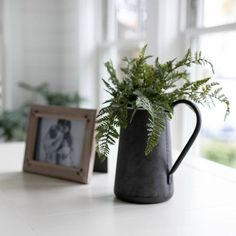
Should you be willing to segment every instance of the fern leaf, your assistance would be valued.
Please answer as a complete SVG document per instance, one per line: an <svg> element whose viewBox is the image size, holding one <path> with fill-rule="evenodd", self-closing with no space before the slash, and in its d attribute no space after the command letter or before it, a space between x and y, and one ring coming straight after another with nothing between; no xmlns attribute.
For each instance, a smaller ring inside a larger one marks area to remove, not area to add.
<svg viewBox="0 0 236 236"><path fill-rule="evenodd" d="M149 118L149 122L147 125L148 137L147 144L145 150L145 155L147 156L153 149L157 144L160 137L165 128L165 118L166 120L165 110L159 105L151 103L149 99L144 96L139 96L136 102L137 107L140 107L144 109L148 112L150 116Z"/></svg>

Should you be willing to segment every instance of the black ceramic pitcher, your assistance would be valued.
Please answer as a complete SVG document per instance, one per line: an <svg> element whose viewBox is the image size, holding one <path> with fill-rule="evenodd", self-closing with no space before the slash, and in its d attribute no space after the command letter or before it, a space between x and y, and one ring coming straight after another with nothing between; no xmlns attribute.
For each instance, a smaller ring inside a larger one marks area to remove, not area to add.
<svg viewBox="0 0 236 236"><path fill-rule="evenodd" d="M166 127L160 138L158 145L154 149L147 157L144 153L147 141L147 129L146 125L148 121L148 113L144 110L138 110L135 114L131 122L126 129L121 129L120 136L116 172L114 192L117 198L125 201L139 203L159 203L168 200L173 194L173 174L176 170L190 148L197 136L199 132L201 124L201 117L198 108L191 102L187 100L179 100L174 103L174 106L181 103L188 105L194 112L196 116L196 125L193 133L173 166L172 163L169 121L165 122ZM129 111L129 117L132 113L132 110Z"/></svg>

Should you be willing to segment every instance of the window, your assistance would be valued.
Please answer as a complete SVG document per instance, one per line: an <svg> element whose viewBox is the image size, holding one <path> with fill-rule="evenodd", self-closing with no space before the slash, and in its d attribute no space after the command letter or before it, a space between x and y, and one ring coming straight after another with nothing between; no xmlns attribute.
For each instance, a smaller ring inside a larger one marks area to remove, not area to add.
<svg viewBox="0 0 236 236"><path fill-rule="evenodd" d="M200 141L200 151L202 156L208 159L236 168L236 94L234 90L236 87L236 72L235 68L236 64L235 58L236 50L236 0L189 0L188 5L187 36L192 48L195 49L201 50L204 55L211 60L215 68L215 78L222 86L231 103L231 113L224 123L224 112L226 107L218 105L212 109L202 108L203 124ZM206 70L202 71L198 71L198 73L204 76L208 75L209 71Z"/></svg>
<svg viewBox="0 0 236 236"><path fill-rule="evenodd" d="M146 9L146 0L103 0L102 3L102 33L99 54L99 62L100 77L107 78L107 75L104 66L104 62L111 60L115 63L115 68L120 68L122 65L122 60L125 56L130 57L134 57L142 46L146 40L146 20L147 16ZM100 92L100 98L102 103L105 100L107 95L104 91L103 85L101 85Z"/></svg>

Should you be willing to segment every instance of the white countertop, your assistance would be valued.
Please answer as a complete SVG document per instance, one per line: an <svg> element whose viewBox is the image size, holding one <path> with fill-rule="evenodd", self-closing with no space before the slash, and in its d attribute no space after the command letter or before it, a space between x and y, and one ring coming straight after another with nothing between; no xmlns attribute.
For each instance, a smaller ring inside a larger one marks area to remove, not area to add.
<svg viewBox="0 0 236 236"><path fill-rule="evenodd" d="M236 236L236 170L231 169L199 158L187 156L183 163L174 175L175 193L171 200L160 204L140 205L121 202L114 197L113 190L115 165L110 164L108 175L95 173L89 186L71 182L22 172L22 166L24 151L24 146L21 142L12 144L0 144L0 235L7 236L70 236L74 235L79 236L151 236L231 236Z"/></svg>

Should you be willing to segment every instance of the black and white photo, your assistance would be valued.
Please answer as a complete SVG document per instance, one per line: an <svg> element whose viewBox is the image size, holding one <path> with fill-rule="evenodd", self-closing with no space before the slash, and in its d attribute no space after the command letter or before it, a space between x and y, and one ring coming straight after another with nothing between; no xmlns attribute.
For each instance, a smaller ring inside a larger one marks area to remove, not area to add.
<svg viewBox="0 0 236 236"><path fill-rule="evenodd" d="M49 118L41 118L38 125L39 133L37 139L37 147L36 152L35 159L39 161L43 161L54 164L75 167L79 167L81 154L83 145L83 139L85 131L86 122L84 119L74 120L57 119Z"/></svg>
<svg viewBox="0 0 236 236"><path fill-rule="evenodd" d="M88 109L71 108L51 106L47 106L33 105L30 109L27 135L24 164L23 167L24 171L34 173L56 177L83 183L88 183L90 179L93 169L95 156L94 137L94 130L96 115L96 110Z"/></svg>

